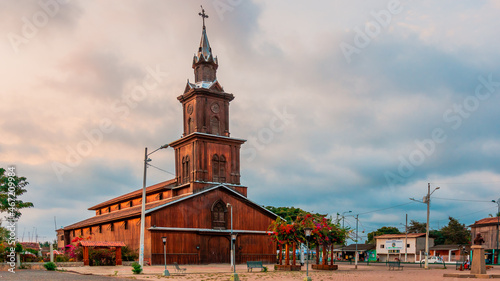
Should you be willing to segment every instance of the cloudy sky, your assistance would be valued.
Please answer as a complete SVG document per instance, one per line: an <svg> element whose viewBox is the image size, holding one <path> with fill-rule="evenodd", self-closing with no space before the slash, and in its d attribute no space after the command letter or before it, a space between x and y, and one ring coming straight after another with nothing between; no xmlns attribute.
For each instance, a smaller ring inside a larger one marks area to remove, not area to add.
<svg viewBox="0 0 500 281"><path fill-rule="evenodd" d="M348 211L360 215L360 231L370 232L384 225L402 227L406 214L413 220L425 221L425 204L411 203L410 196L420 199L427 193L427 184L441 189L434 193L431 208L431 228L443 227L451 215L468 225L495 212L497 205L488 201L500 198L500 63L498 27L500 4L495 1L344 1L251 1L225 0L203 1L13 1L1 0L0 5L1 60L0 69L0 167L16 166L18 175L27 177L30 183L23 199L34 203L35 208L24 211L18 229L25 242L35 227L41 240L54 238L54 215L59 228L94 215L86 208L141 187L144 146L153 149L180 138L182 111L176 97L183 93L187 78L193 80L192 57L198 46L201 34L200 3L208 13L207 30L212 49L219 59L218 79L226 91L236 95L230 110L230 136L248 140L241 150L242 183L248 187L249 198L262 205L291 206L334 215ZM174 174L173 150L157 151L152 157L155 166ZM172 174L149 168L148 185L172 178ZM347 216L346 225L355 226L355 219Z"/></svg>

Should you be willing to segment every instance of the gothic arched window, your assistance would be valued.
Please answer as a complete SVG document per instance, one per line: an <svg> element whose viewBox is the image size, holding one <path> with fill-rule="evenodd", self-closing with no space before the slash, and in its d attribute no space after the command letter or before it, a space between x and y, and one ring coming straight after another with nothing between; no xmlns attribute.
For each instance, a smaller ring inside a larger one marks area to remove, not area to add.
<svg viewBox="0 0 500 281"><path fill-rule="evenodd" d="M194 123L192 118L189 118L187 122L187 134L191 134L193 132L194 128Z"/></svg>
<svg viewBox="0 0 500 281"><path fill-rule="evenodd" d="M222 154L219 161L219 176L220 182L225 182L226 180L226 168L225 170L226 164L226 160L224 156Z"/></svg>
<svg viewBox="0 0 500 281"><path fill-rule="evenodd" d="M210 121L211 133L215 135L220 135L219 129L220 125L219 119L215 116L213 116Z"/></svg>
<svg viewBox="0 0 500 281"><path fill-rule="evenodd" d="M223 154L219 157L216 153L212 159L212 167L213 181L216 182L225 182L226 180L226 159Z"/></svg>
<svg viewBox="0 0 500 281"><path fill-rule="evenodd" d="M213 204L211 209L212 213L212 228L217 229L225 229L226 227L226 218L225 214L227 211L226 206L223 201L219 199Z"/></svg>
<svg viewBox="0 0 500 281"><path fill-rule="evenodd" d="M215 154L212 159L212 166L213 182L218 182L219 180L219 157Z"/></svg>
<svg viewBox="0 0 500 281"><path fill-rule="evenodd" d="M190 167L189 162L189 156L185 156L187 157L183 157L182 164L182 174L183 182L188 182L189 180Z"/></svg>

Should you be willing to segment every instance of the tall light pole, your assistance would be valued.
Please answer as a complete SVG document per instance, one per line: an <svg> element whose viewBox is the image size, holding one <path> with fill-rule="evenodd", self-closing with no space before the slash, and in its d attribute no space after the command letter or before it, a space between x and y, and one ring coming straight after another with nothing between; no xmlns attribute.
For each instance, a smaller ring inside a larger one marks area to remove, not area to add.
<svg viewBox="0 0 500 281"><path fill-rule="evenodd" d="M144 167L143 184L142 200L141 213L140 237L139 258L139 263L143 268L144 264L144 246L145 224L145 215L146 193L146 186L147 166L149 161L151 161L152 160L147 157L160 149L164 149L170 146L166 144L148 154L147 146L145 149Z"/></svg>
<svg viewBox="0 0 500 281"><path fill-rule="evenodd" d="M356 217L356 242L355 240L356 244L355 257L355 269L357 269L358 261L358 226L359 218L359 214L357 214Z"/></svg>
<svg viewBox="0 0 500 281"><path fill-rule="evenodd" d="M234 243L236 239L236 235L234 234L233 233L233 206L229 203L227 203L227 207L231 209L230 213L231 215L231 254L230 254L232 270L233 270L233 274L231 280L235 280L233 281L239 280L238 276L235 270L235 262Z"/></svg>
<svg viewBox="0 0 500 281"><path fill-rule="evenodd" d="M414 199L415 198L411 198L409 199L418 202L427 204L427 215L426 234L425 253L425 269L428 269L428 265L429 245L429 227L430 207L430 198L433 193L437 190L441 188L440 187L436 187L431 193L430 188L430 183L428 183L428 192L426 196L424 196L423 201L419 201Z"/></svg>
<svg viewBox="0 0 500 281"><path fill-rule="evenodd" d="M498 210L496 215L497 217L497 235L496 251L495 251L497 255L497 264L499 263L500 253L498 252L499 250L499 237L500 219L500 198L495 201L496 200L492 200L492 202L497 204L498 206ZM494 258L493 256L493 260L494 262Z"/></svg>
<svg viewBox="0 0 500 281"><path fill-rule="evenodd" d="M164 272L164 276L170 276L168 269L167 271L166 255L166 247L167 237L162 237L162 241L164 246L164 263L165 267Z"/></svg>
<svg viewBox="0 0 500 281"><path fill-rule="evenodd" d="M306 263L306 277L305 281L311 281L311 279L308 275L308 269L309 251L308 242L310 235L311 237L312 228L305 228L304 231L305 231L306 241L307 254Z"/></svg>
<svg viewBox="0 0 500 281"><path fill-rule="evenodd" d="M344 214L353 212L350 210L348 211L346 211L342 213L342 229L344 229L345 214L344 216ZM344 241L342 245L342 258L344 258L344 253L343 253L345 241Z"/></svg>
<svg viewBox="0 0 500 281"><path fill-rule="evenodd" d="M407 262L407 247L408 243L407 245L408 231L408 214L406 214L405 231L405 262ZM416 257L416 252L415 255Z"/></svg>

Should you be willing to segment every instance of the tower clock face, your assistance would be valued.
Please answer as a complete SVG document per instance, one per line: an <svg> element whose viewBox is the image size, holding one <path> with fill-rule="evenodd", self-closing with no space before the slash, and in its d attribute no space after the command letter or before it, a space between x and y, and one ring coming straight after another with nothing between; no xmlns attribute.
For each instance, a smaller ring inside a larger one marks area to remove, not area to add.
<svg viewBox="0 0 500 281"><path fill-rule="evenodd" d="M191 115L193 111L193 107L192 104L189 104L187 107L187 112L190 116Z"/></svg>
<svg viewBox="0 0 500 281"><path fill-rule="evenodd" d="M218 103L214 103L211 105L211 109L213 113L218 113L220 108L219 107Z"/></svg>

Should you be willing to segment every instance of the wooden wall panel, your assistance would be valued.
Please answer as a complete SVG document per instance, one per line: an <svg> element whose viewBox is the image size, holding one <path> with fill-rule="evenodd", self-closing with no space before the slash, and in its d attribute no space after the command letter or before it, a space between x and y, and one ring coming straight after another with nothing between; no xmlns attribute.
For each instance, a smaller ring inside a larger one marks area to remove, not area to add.
<svg viewBox="0 0 500 281"><path fill-rule="evenodd" d="M273 219L269 214L246 203L226 191L219 189L203 194L166 208L159 210L152 215L152 224L160 227L179 227L202 228L212 228L211 209L212 205L216 200L221 199L225 204L230 203L233 207L233 212L234 216L233 221L234 229L249 230L261 230L266 231ZM226 228L230 229L230 209L227 210Z"/></svg>

